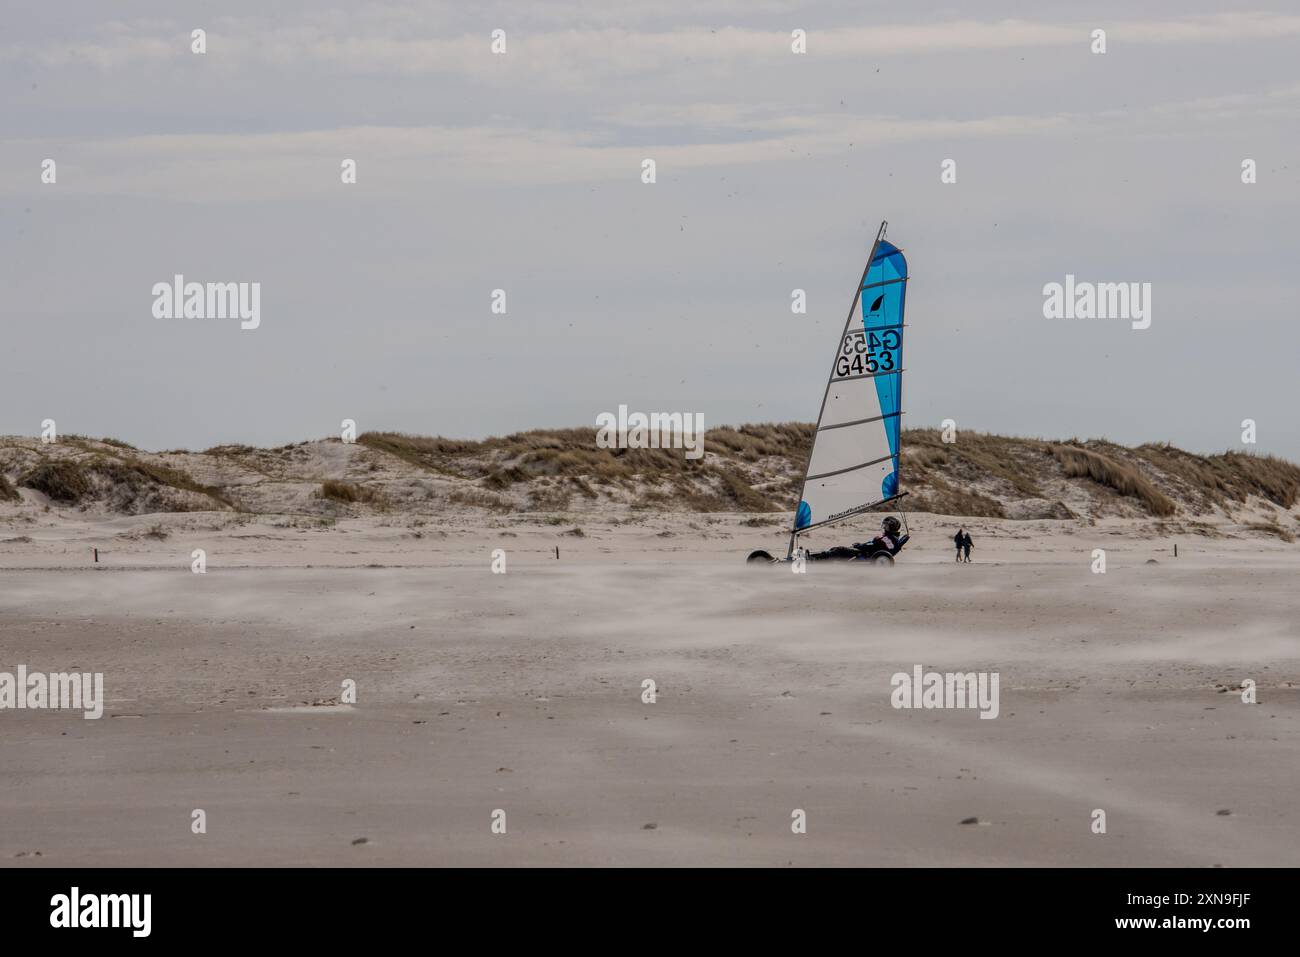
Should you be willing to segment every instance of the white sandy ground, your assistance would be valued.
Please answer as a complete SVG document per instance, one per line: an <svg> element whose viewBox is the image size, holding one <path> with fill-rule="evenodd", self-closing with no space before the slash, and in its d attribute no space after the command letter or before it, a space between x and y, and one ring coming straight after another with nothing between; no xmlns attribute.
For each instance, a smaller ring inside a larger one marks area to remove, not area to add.
<svg viewBox="0 0 1300 957"><path fill-rule="evenodd" d="M1135 538L1135 524L973 520L976 565L954 566L947 545L956 521L915 516L915 539L893 570L811 564L806 575L742 564L751 547L782 548L777 529L742 527L739 516L656 516L625 526L583 515L584 538L527 519L482 517L419 527L351 520L327 529L283 527L208 514L95 519L68 512L34 523L0 523L0 670L103 671L108 701L101 721L53 711L0 711L0 864L11 865L1190 865L1300 865L1300 547L1269 538L1177 538ZM974 711L903 711L890 707L890 676L919 664L937 671L999 671L1001 716L982 721ZM1258 682L1259 705L1244 705L1233 689L1246 677ZM849 530L816 536L815 548L866 537ZM358 683L356 707L337 705L344 678ZM208 574L189 572L191 549L207 550ZM1092 548L1107 549L1108 573L1091 574ZM490 573L492 548L506 549L508 573ZM1107 811L1108 834L1090 833L1092 809ZM791 834L792 809L807 811L808 833ZM208 833L191 834L193 808L207 811ZM508 834L491 834L491 813L506 810ZM643 678L658 683L657 703L641 703ZM138 536L159 521L172 530L163 541Z"/></svg>

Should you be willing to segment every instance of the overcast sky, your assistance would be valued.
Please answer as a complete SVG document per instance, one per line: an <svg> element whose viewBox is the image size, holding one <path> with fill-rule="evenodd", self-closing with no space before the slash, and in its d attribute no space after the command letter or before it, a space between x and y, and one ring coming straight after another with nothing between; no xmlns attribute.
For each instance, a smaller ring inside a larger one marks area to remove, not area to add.
<svg viewBox="0 0 1300 957"><path fill-rule="evenodd" d="M840 328L879 220L911 260L904 422L1024 435L1170 441L1203 452L1239 447L1242 419L1258 421L1258 449L1300 459L1297 206L1300 199L1300 13L1292 4L1132 3L871 3L666 0L652 4L238 2L63 2L8 7L0 40L0 357L0 433L35 434L48 417L64 432L117 437L150 449L281 443L336 433L343 417L369 429L474 437L539 427L589 425L605 410L702 412L706 424L815 419ZM1042 287L1070 273L1085 281L1152 283L1152 327L1136 332L1126 320L1046 320ZM188 280L261 283L261 324L154 318L152 287L179 272ZM489 311L494 288L507 290L507 315ZM207 30L207 54L190 52L192 29ZM794 288L807 290L808 314L791 314ZM339 181L344 158L357 160L358 183ZM807 31L807 55L790 52L793 29ZM506 30L507 54L490 52L492 30ZM1093 29L1107 30L1107 53L1091 53ZM43 159L57 161L57 183L41 184ZM957 183L940 182L941 162L956 160ZM1245 158L1257 161L1258 183L1240 181ZM657 183L641 183L644 158L656 160Z"/></svg>

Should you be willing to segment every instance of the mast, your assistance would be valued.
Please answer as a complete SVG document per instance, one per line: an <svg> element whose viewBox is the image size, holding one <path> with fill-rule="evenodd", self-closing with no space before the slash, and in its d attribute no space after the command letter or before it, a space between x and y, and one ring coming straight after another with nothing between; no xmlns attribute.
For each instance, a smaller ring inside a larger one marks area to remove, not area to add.
<svg viewBox="0 0 1300 957"><path fill-rule="evenodd" d="M849 333L861 295L881 240L884 238L887 228L887 221L882 221L866 262L862 276L856 287L850 308L840 338L841 343ZM807 484L807 480L817 434L820 429L828 395L835 376L835 363L838 359L838 352L832 366L824 393L807 461L805 465L805 476L798 499L803 502ZM787 560L793 557L797 543L799 528L792 528ZM795 520L791 525L797 525L798 511L797 506Z"/></svg>

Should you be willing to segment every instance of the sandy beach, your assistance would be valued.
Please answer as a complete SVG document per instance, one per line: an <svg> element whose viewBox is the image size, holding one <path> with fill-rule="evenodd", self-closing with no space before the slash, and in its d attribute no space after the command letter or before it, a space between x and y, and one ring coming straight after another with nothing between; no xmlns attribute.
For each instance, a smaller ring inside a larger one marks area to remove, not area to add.
<svg viewBox="0 0 1300 957"><path fill-rule="evenodd" d="M976 563L955 566L947 547L956 519L913 517L913 543L892 570L815 564L802 575L742 563L750 548L779 548L779 530L743 526L744 515L655 516L624 523L583 516L580 538L566 526L492 517L410 528L360 518L326 526L239 522L201 513L169 516L166 540L132 535L158 523L158 516L56 520L0 540L0 668L104 673L104 717L49 710L6 711L0 798L0 863L7 865L881 865L1294 866L1300 863L1300 689L1294 594L1300 554L1280 540L1186 537L1173 541L1136 534L1134 522L972 521ZM892 708L890 676L919 666L943 672L998 672L999 716L983 721L976 711ZM861 521L812 546L856 539ZM190 572L192 548L207 552L206 574ZM1107 573L1091 572L1093 548L1107 549ZM1256 682L1258 704L1241 702L1243 680ZM206 834L191 832L193 810L206 812ZM806 834L791 833L793 811L806 812ZM347 679L356 682L356 704L339 703ZM1106 834L1092 833L1094 810L1106 811ZM491 572L495 548L505 550L506 573ZM506 834L492 833L496 810L506 812ZM655 682L655 702L642 702L644 680Z"/></svg>

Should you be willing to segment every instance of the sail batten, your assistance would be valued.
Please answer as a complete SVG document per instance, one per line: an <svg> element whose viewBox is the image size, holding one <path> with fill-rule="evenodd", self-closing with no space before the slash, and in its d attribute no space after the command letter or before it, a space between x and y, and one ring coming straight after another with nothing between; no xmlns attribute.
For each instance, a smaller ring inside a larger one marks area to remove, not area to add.
<svg viewBox="0 0 1300 957"><path fill-rule="evenodd" d="M902 343L908 266L901 250L884 238L886 224L882 223L854 296L853 303L841 335L826 388L794 522L791 541L801 531L846 518L898 497L901 426Z"/></svg>
<svg viewBox="0 0 1300 957"><path fill-rule="evenodd" d="M821 479L842 474L882 463L891 460L893 456L887 456L883 458L869 462L864 462L834 471L808 476L809 481Z"/></svg>
<svg viewBox="0 0 1300 957"><path fill-rule="evenodd" d="M835 381L842 382L851 381L859 379L872 379L900 374L903 370L898 370L894 372L868 373L859 375L848 376Z"/></svg>
<svg viewBox="0 0 1300 957"><path fill-rule="evenodd" d="M823 425L820 431L857 425L878 421L896 416L901 415L901 411L871 418L860 419L848 422L827 425Z"/></svg>

